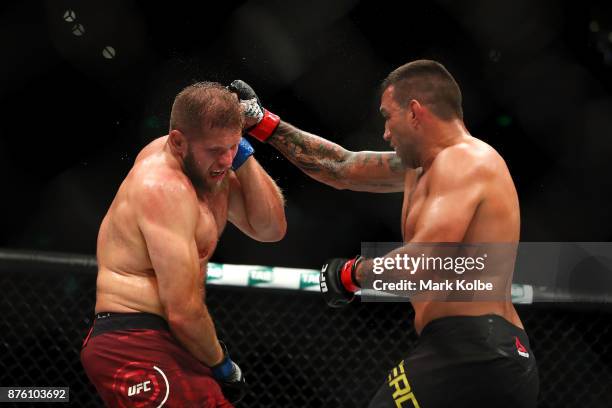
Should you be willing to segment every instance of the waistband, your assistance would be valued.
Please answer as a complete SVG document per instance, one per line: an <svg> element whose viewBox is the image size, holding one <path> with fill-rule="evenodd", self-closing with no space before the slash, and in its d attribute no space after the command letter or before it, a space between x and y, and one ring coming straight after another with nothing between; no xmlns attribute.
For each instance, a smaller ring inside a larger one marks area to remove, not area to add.
<svg viewBox="0 0 612 408"><path fill-rule="evenodd" d="M101 334L113 331L135 329L169 331L169 327L167 322L161 316L144 312L128 313L102 312L95 315L93 327L90 337L94 337Z"/></svg>
<svg viewBox="0 0 612 408"><path fill-rule="evenodd" d="M501 316L493 314L485 314L487 315L469 316L448 316L435 319L425 325L421 333L421 338L434 337L442 336L448 338L468 338L483 337L487 338L493 335L507 334L517 336L523 340L528 342L528 338L525 331L519 327L514 325Z"/></svg>

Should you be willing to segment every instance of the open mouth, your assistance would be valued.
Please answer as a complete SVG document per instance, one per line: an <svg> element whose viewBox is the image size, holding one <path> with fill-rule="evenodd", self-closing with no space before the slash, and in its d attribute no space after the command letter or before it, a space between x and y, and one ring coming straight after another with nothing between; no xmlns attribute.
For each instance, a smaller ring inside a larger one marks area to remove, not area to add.
<svg viewBox="0 0 612 408"><path fill-rule="evenodd" d="M217 178L223 176L225 174L226 170L219 170L215 171L211 171L210 173L213 178Z"/></svg>

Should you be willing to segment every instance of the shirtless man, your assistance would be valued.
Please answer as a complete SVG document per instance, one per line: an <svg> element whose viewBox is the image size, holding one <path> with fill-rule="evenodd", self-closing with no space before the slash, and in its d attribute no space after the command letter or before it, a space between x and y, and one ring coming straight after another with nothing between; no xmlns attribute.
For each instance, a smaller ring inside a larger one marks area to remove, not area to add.
<svg viewBox="0 0 612 408"><path fill-rule="evenodd" d="M252 89L242 81L232 83L244 104L253 108L244 112L260 121L268 131L252 133L255 137L274 146L289 160L311 177L337 188L373 192L404 192L402 215L402 230L405 246L393 252L410 253L411 243L518 243L520 227L519 203L515 187L504 160L491 146L471 136L464 125L460 89L451 74L438 62L419 60L404 65L391 72L382 85L380 111L385 120L384 140L390 143L395 152L350 152L335 144L281 121L270 131L270 119L276 117L262 108L258 116L259 101ZM370 403L369 407L535 407L539 385L535 360L521 322L510 300L450 302L413 300L416 330L420 335L418 345L389 375ZM332 259L321 271L322 292L330 305L346 304L354 298L354 293L373 271L371 261Z"/></svg>
<svg viewBox="0 0 612 408"><path fill-rule="evenodd" d="M98 269L95 320L81 352L81 360L87 374L107 406L118 407L196 407L232 407L230 402L240 399L245 391L244 378L239 367L230 358L224 345L218 341L212 318L204 302L206 267L228 220L253 239L266 242L279 241L286 231L283 196L275 183L252 156L253 148L242 138L243 116L237 97L219 84L203 82L188 86L176 96L172 108L169 134L153 141L140 152L133 167L121 185L100 227L97 249Z"/></svg>

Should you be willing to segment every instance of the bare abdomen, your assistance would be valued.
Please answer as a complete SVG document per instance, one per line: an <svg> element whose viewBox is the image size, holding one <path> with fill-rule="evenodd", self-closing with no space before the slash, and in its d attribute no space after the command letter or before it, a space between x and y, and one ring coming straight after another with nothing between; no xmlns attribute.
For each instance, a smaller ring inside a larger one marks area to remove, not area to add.
<svg viewBox="0 0 612 408"><path fill-rule="evenodd" d="M100 267L98 273L97 284L96 305L95 309L96 313L103 312L145 312L157 314L163 316L163 310L159 298L157 282L153 273L150 275L138 275L113 271L104 267Z"/></svg>

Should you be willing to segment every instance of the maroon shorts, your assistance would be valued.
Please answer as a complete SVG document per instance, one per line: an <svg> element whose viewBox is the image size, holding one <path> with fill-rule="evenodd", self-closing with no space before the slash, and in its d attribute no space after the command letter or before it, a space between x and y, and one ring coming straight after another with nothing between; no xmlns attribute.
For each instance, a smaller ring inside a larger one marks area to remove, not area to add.
<svg viewBox="0 0 612 408"><path fill-rule="evenodd" d="M81 351L81 361L86 373L107 406L114 407L233 407L223 395L220 387L211 374L211 370L199 361L177 342L170 332L164 319L156 315L145 313L98 313Z"/></svg>

